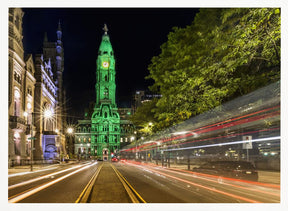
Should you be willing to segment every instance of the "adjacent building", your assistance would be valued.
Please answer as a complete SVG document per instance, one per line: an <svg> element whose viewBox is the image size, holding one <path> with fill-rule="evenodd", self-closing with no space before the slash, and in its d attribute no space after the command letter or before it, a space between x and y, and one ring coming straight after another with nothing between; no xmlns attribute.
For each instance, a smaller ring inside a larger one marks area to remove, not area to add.
<svg viewBox="0 0 288 211"><path fill-rule="evenodd" d="M57 42L48 42L47 36L45 36L43 46L43 53L33 56L29 53L24 60L24 51L22 39L22 20L24 13L21 8L9 8L9 106L9 126L8 130L9 152L9 159L10 165L23 164L30 160L32 155L34 160L59 159L61 154L66 154L65 149L65 135L64 137L65 118L63 109L64 105L63 85L62 74L64 70L64 54L62 40L62 32L59 22L56 34Z"/></svg>
<svg viewBox="0 0 288 211"><path fill-rule="evenodd" d="M9 33L8 37L9 41L9 46L8 50L9 56L9 94L8 107L9 121L8 134L9 150L8 154L10 163L13 161L20 163L22 160L30 158L31 141L30 140L30 132L33 128L32 121L32 115L28 116L26 112L30 113L34 113L34 95L36 79L34 75L35 71L32 56L28 55L26 59L24 59L24 51L22 39L23 39L22 32L23 32L22 23L22 19L24 14L22 10L18 8L9 8Z"/></svg>

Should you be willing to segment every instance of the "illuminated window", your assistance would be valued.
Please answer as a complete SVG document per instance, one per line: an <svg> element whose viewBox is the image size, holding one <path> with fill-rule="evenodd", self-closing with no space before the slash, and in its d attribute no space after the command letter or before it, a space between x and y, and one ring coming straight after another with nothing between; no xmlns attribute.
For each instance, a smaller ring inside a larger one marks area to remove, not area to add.
<svg viewBox="0 0 288 211"><path fill-rule="evenodd" d="M20 114L20 94L18 90L15 90L14 95L14 116L19 116Z"/></svg>
<svg viewBox="0 0 288 211"><path fill-rule="evenodd" d="M15 155L20 155L20 135L17 131L15 134L14 132L14 145Z"/></svg>
<svg viewBox="0 0 288 211"><path fill-rule="evenodd" d="M107 99L108 99L109 93L109 91L107 87L105 87L104 91L103 95L104 93L104 98Z"/></svg>

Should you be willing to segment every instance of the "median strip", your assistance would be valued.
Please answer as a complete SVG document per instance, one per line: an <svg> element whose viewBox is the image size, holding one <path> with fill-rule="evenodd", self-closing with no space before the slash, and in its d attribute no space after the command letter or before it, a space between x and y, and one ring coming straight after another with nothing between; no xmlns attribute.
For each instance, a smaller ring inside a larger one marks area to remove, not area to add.
<svg viewBox="0 0 288 211"><path fill-rule="evenodd" d="M94 184L95 184L96 179L98 176L103 166L103 164L102 162L101 166L98 167L95 173L90 180L78 198L75 202L76 203L85 203L87 202L89 197Z"/></svg>

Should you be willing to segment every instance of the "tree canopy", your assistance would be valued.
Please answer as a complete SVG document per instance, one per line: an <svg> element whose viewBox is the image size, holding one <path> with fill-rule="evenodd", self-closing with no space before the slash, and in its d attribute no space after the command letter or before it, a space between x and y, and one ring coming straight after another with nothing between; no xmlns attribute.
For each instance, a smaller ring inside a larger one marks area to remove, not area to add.
<svg viewBox="0 0 288 211"><path fill-rule="evenodd" d="M156 119L155 128L158 130L171 126L198 114L202 113L238 96L246 94L256 89L276 81L280 80L280 8L234 8L228 9L212 8L210 9L201 9L190 26L183 28L174 27L172 32L168 36L168 41L161 46L161 51L160 55L153 57L151 63L148 68L150 72L148 79L153 79L154 83L150 88L151 91L159 93L163 96L154 103L155 107L150 109Z"/></svg>

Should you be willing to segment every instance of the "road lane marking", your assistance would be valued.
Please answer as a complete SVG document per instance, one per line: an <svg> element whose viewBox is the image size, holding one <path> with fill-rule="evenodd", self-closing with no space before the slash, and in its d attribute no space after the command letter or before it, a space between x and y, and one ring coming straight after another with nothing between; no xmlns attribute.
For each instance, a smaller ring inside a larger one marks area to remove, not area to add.
<svg viewBox="0 0 288 211"><path fill-rule="evenodd" d="M96 162L90 165L85 166L75 171L61 177L45 184L29 190L24 192L11 197L8 200L9 203L15 203L28 197L44 189L61 181L75 174L92 166L97 164Z"/></svg>
<svg viewBox="0 0 288 211"><path fill-rule="evenodd" d="M75 202L76 203L86 203L88 200L88 198L91 192L92 188L95 183L96 179L98 176L104 164L103 162L97 169L93 176L92 176L90 180L86 186L83 190L78 198Z"/></svg>
<svg viewBox="0 0 288 211"><path fill-rule="evenodd" d="M127 193L130 198L133 204L134 203L139 203L138 199L137 198L133 193L131 189L130 190L128 186L122 178L121 178L119 174L111 164L110 164L113 169L119 180L122 184Z"/></svg>
<svg viewBox="0 0 288 211"><path fill-rule="evenodd" d="M198 187L215 192L228 196L232 197L233 198L242 200L247 202L254 203L261 203L260 201L249 199L245 197L240 196L230 193L219 190L202 185L183 179L174 176L168 175L170 174L165 174L165 173L154 170L150 170L156 173L164 175L164 176L172 178L182 182L187 183L194 186ZM132 164L130 165L134 165L136 164ZM143 168L142 166L141 168Z"/></svg>
<svg viewBox="0 0 288 211"><path fill-rule="evenodd" d="M136 199L138 201L133 202L134 199L135 200L134 196L135 193L139 199L140 199L142 203L147 203L140 195L132 186L119 171L111 164L110 164L118 177L123 185L127 192L133 203L138 203L140 202ZM129 188L133 191L134 194L132 194L130 197L129 193L131 194L129 190ZM126 187L127 188L124 184L126 183L129 186L128 191L127 191ZM126 182L124 183L122 182ZM133 198L133 200L131 199ZM132 195L132 198L131 197Z"/></svg>
<svg viewBox="0 0 288 211"><path fill-rule="evenodd" d="M9 186L8 185L8 190L14 189L14 188L25 185L31 183L44 179L46 179L50 177L52 178L54 178L50 176L54 176L58 174L64 173L64 172L78 168L82 167L80 166L85 166L90 164L83 164L85 165L80 165L73 167L60 171L49 174L39 177L29 180L19 183Z"/></svg>

